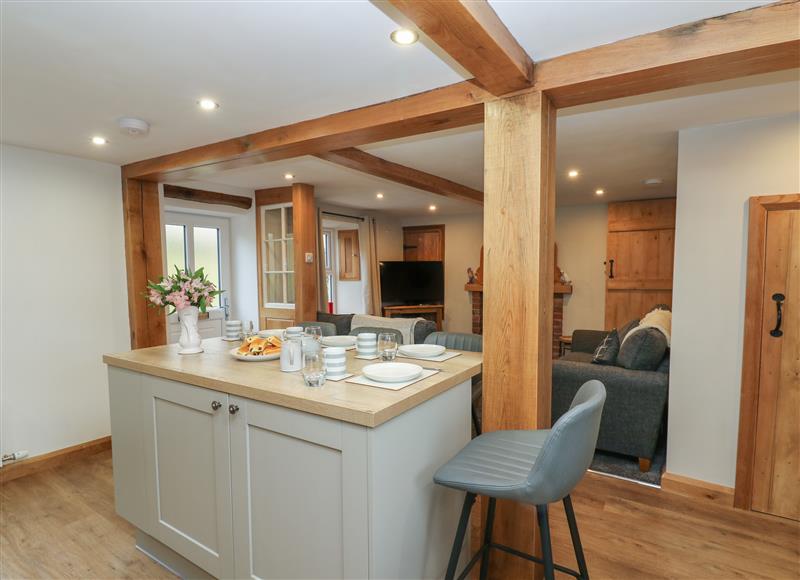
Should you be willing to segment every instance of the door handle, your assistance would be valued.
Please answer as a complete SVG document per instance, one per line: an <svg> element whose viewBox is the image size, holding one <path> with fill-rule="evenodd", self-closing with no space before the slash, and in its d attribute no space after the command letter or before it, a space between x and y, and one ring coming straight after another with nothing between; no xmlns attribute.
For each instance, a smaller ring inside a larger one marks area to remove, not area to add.
<svg viewBox="0 0 800 580"><path fill-rule="evenodd" d="M780 337L783 335L783 331L781 330L782 320L782 306L785 299L784 295L780 293L776 293L772 295L772 299L776 304L776 325L774 329L769 332L772 337Z"/></svg>
<svg viewBox="0 0 800 580"><path fill-rule="evenodd" d="M239 406L235 404L230 404L228 409L230 414L232 415L236 414L239 410Z"/></svg>
<svg viewBox="0 0 800 580"><path fill-rule="evenodd" d="M611 259L603 263L605 264L603 265L608 264L609 266L609 273L608 278L613 280L614 276L614 265L615 259Z"/></svg>
<svg viewBox="0 0 800 580"><path fill-rule="evenodd" d="M212 410L217 411L222 405L220 402L215 400L216 401L212 401L211 406Z"/></svg>

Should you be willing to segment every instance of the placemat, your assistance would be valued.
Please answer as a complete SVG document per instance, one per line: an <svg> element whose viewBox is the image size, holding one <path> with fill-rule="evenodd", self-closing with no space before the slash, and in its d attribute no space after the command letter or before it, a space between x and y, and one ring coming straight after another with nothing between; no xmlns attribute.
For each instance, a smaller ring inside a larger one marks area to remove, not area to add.
<svg viewBox="0 0 800 580"><path fill-rule="evenodd" d="M329 380L334 382L338 382L343 380L354 376L354 374L352 373L348 373L341 376L334 378L327 376L326 375L326 380Z"/></svg>
<svg viewBox="0 0 800 580"><path fill-rule="evenodd" d="M425 369L419 377L410 381L397 383L386 383L373 381L360 374L354 378L348 380L345 382L380 388L391 390L399 390L410 385L434 375L441 371L437 369Z"/></svg>
<svg viewBox="0 0 800 580"><path fill-rule="evenodd" d="M437 362L443 362L453 358L461 355L461 352L447 352L447 351L439 356L433 357L419 357L402 354L398 352L397 357L424 361Z"/></svg>

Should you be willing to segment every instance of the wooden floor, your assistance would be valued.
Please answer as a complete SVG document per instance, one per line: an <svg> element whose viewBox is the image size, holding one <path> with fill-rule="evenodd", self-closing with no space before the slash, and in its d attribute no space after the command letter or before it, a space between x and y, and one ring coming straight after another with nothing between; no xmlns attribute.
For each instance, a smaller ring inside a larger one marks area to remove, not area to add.
<svg viewBox="0 0 800 580"><path fill-rule="evenodd" d="M689 498L589 473L572 496L592 579L659 578L724 579L741 578L800 579L800 526L794 522L719 506L705 500ZM106 451L57 468L11 481L0 488L0 578L171 578L171 574L134 549L133 528L114 513L111 455ZM554 505L551 514L556 561L574 568L575 564L562 507Z"/></svg>

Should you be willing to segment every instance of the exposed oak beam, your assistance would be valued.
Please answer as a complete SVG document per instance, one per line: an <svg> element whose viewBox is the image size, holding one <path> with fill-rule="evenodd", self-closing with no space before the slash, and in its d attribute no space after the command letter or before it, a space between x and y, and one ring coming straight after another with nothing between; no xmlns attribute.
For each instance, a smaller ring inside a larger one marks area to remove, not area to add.
<svg viewBox="0 0 800 580"><path fill-rule="evenodd" d="M270 205L275 204L292 202L293 190L292 186L282 186L284 187L279 187L255 190L255 198L256 206Z"/></svg>
<svg viewBox="0 0 800 580"><path fill-rule="evenodd" d="M797 26L800 15L797 1L766 6L700 21L554 58L536 65L532 90L544 92L557 107L569 106L798 67L800 63L800 31ZM123 176L149 181L178 181L241 166L323 152L483 122L483 103L493 100L494 96L474 82L466 81L416 95L264 131L131 164L123 168Z"/></svg>
<svg viewBox="0 0 800 580"><path fill-rule="evenodd" d="M545 61L537 62L534 77L534 89L544 91L558 108L712 82L800 67L800 4L795 1L773 4L698 21L561 56Z"/></svg>
<svg viewBox="0 0 800 580"><path fill-rule="evenodd" d="M252 206L253 200L249 197L233 195L178 186L166 184L164 184L164 197L183 200L210 204L231 206L246 210Z"/></svg>
<svg viewBox="0 0 800 580"><path fill-rule="evenodd" d="M501 95L531 86L533 77L534 63L487 2L483 0L389 0L392 6L409 19L434 42L470 73L492 94Z"/></svg>
<svg viewBox="0 0 800 580"><path fill-rule="evenodd" d="M399 99L276 128L123 166L124 177L153 181L180 181L228 169L323 152L348 147L480 123L483 119L483 102L492 96L485 90L471 81L460 83Z"/></svg>
<svg viewBox="0 0 800 580"><path fill-rule="evenodd" d="M436 194L483 205L483 192L432 174L386 160L355 148L348 148L315 155L317 157L339 165Z"/></svg>
<svg viewBox="0 0 800 580"><path fill-rule="evenodd" d="M314 186L301 183L294 183L292 188L293 229L294 243L294 281L295 285L294 312L295 323L316 320L316 315L318 308L318 261L322 258L319 254L317 238L319 230L317 222L317 213L314 195ZM313 257L309 263L306 258L309 254Z"/></svg>

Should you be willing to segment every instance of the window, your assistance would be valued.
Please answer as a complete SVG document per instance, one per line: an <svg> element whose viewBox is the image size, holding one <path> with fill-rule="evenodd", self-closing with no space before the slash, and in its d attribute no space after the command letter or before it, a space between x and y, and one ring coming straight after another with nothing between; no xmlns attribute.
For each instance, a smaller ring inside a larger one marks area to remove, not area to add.
<svg viewBox="0 0 800 580"><path fill-rule="evenodd" d="M227 296L230 291L230 286L228 274L229 270L228 236L229 220L225 218L218 218L185 213L169 212L165 214L165 236L167 273L173 273L175 268L195 270L203 267L205 274L217 287L227 291L223 296ZM214 307L219 307L221 303L217 302Z"/></svg>
<svg viewBox="0 0 800 580"><path fill-rule="evenodd" d="M293 307L295 287L294 280L294 252L293 219L292 207L288 205L280 206L266 206L262 208L261 221L262 226L261 237L262 249L263 307Z"/></svg>
<svg viewBox="0 0 800 580"><path fill-rule="evenodd" d="M334 273L335 269L334 258L334 234L333 230L325 229L323 232L323 247L325 274L326 290L326 301L330 304L335 303L335 290L336 290Z"/></svg>

